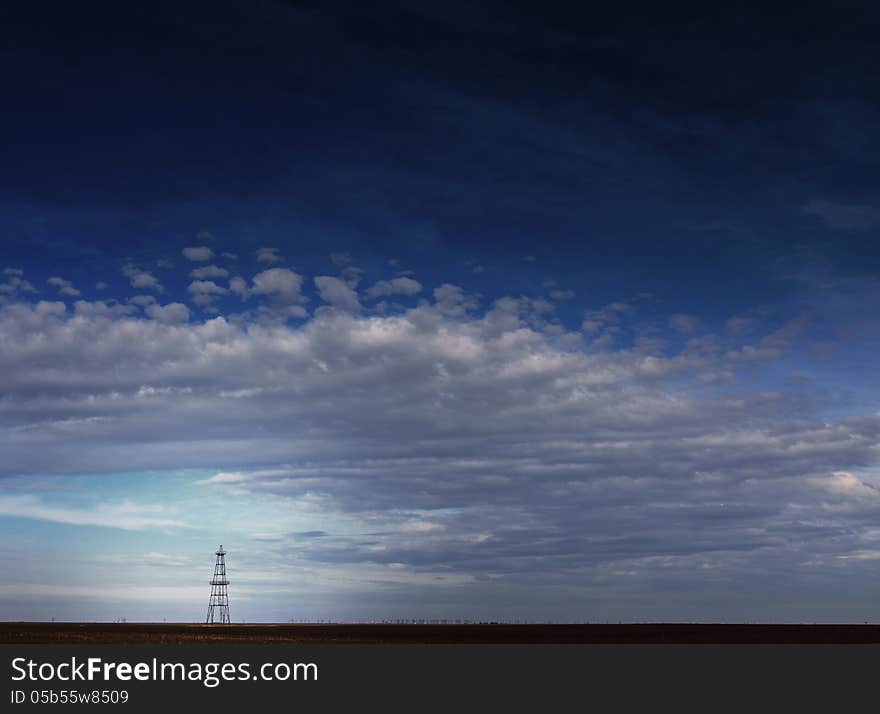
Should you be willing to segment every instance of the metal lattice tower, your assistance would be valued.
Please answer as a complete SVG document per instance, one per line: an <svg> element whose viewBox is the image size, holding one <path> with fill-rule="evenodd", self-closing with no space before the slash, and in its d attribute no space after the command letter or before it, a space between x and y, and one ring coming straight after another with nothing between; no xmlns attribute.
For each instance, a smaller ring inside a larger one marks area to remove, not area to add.
<svg viewBox="0 0 880 714"><path fill-rule="evenodd" d="M215 553L216 559L213 576L210 583L212 588L206 619L206 624L229 624L230 622L227 588L229 584L226 574L225 556L226 552L221 544L219 548Z"/></svg>

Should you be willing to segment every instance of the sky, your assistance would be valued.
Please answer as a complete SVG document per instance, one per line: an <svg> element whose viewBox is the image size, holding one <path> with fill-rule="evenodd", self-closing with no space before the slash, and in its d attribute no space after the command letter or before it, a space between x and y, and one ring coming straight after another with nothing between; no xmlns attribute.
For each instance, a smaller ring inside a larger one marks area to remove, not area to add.
<svg viewBox="0 0 880 714"><path fill-rule="evenodd" d="M551 621L880 622L880 317L880 94L876 72L878 9L870 3L802 3L792 9L754 4L565 3L273 2L37 2L0 7L4 101L0 134L0 619L201 621L206 613L215 548L226 547L232 621L446 619Z"/></svg>

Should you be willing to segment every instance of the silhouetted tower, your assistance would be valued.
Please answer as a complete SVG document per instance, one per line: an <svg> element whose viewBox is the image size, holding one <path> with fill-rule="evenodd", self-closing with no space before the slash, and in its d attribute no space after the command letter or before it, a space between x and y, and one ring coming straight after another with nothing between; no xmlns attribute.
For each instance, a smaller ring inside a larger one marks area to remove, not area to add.
<svg viewBox="0 0 880 714"><path fill-rule="evenodd" d="M224 624L230 623L227 587L229 583L226 575L225 554L222 544L215 553L216 559L213 577L210 583L212 588L206 619L207 624L219 623Z"/></svg>

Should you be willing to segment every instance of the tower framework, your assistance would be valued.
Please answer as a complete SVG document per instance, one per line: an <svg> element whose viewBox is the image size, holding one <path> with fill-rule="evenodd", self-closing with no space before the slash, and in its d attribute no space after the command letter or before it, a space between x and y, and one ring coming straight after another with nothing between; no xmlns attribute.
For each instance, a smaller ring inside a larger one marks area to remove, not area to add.
<svg viewBox="0 0 880 714"><path fill-rule="evenodd" d="M225 559L226 552L221 545L215 553L216 558L213 576L211 583L211 594L206 619L206 625L215 623L224 624L230 624L228 597L228 589L229 582L227 578Z"/></svg>

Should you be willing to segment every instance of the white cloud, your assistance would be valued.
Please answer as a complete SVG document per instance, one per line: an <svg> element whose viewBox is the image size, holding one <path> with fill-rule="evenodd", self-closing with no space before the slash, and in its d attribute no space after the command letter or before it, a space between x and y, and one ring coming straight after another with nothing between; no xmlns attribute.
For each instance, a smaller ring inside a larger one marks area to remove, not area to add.
<svg viewBox="0 0 880 714"><path fill-rule="evenodd" d="M212 281L200 280L194 280L188 287L188 292L195 294L199 294L222 295L228 293L227 289L223 288Z"/></svg>
<svg viewBox="0 0 880 714"><path fill-rule="evenodd" d="M182 525L166 506L140 504L130 501L96 503L86 508L79 508L50 504L33 495L25 494L21 495L0 496L0 515L41 520L73 525L110 527L128 530L138 530L173 527Z"/></svg>
<svg viewBox="0 0 880 714"><path fill-rule="evenodd" d="M228 294L229 290L209 280L196 280L191 282L187 289L189 293L193 296L193 302L204 309L211 309L216 299L220 296Z"/></svg>
<svg viewBox="0 0 880 714"><path fill-rule="evenodd" d="M94 599L106 605L115 601L150 602L161 601L173 603L184 602L199 602L204 599L204 589L197 586L182 586L178 585L162 586L140 584L132 586L117 586L103 584L99 587L91 587L66 583L62 584L52 583L18 583L0 584L0 596L23 598L63 598L68 601L74 598Z"/></svg>
<svg viewBox="0 0 880 714"><path fill-rule="evenodd" d="M230 292L239 296L243 301L249 297L250 292L247 286L247 282L239 276L237 276L230 279L228 284Z"/></svg>
<svg viewBox="0 0 880 714"><path fill-rule="evenodd" d="M358 517L370 525L371 537L298 537L296 556L306 563L391 568L430 577L533 579L539 575L570 584L618 569L647 574L702 571L704 561L728 568L778 552L776 564L792 562L811 549L828 549L833 556L877 550L866 541L877 505L873 468L880 439L880 413L821 421L805 409L801 396L738 384L735 391L705 389L704 380L722 374L747 375L755 361L782 357L796 345L801 324L795 320L743 342L728 336L697 335L662 346L646 345L629 302L611 303L588 314L600 334L615 327L633 332L627 347L583 348L584 334L560 326L547 300L504 296L484 307L460 286L444 284L410 308L385 316L324 309L295 326L246 314L189 323L186 305L146 303L146 318L132 306L78 300L72 311L61 302L14 302L0 306L0 475L200 468L215 475L199 480L238 498L300 514ZM71 523L151 528L176 520L175 514L106 506L96 511L34 499L2 502L0 511ZM257 275L246 293L291 307L303 301L301 275L275 267ZM248 523L245 532L281 533L277 522ZM192 290L195 295L221 295L228 289L213 283Z"/></svg>
<svg viewBox="0 0 880 714"><path fill-rule="evenodd" d="M6 280L0 284L0 304L5 297L13 297L20 293L36 293L38 292L30 282L20 277L23 273L21 269L6 268L3 273L8 276Z"/></svg>
<svg viewBox="0 0 880 714"><path fill-rule="evenodd" d="M137 308L135 304L125 304L119 303L114 300L102 301L95 301L77 300L74 304L74 313L76 317L91 318L112 318L129 316L137 312ZM137 300L142 305L152 304L149 300L150 296L135 296L131 302Z"/></svg>
<svg viewBox="0 0 880 714"><path fill-rule="evenodd" d="M367 298L374 298L382 296L399 294L402 295L415 295L422 291L422 285L414 279L407 277L398 277L388 281L379 281L366 291Z"/></svg>
<svg viewBox="0 0 880 714"><path fill-rule="evenodd" d="M50 277L47 281L48 284L57 288L59 295L71 297L76 297L81 294L79 290L73 287L72 283L70 281L57 277Z"/></svg>
<svg viewBox="0 0 880 714"><path fill-rule="evenodd" d="M154 290L161 293L164 289L160 282L149 272L141 269L133 264L126 264L122 269L122 274L129 278L131 287L138 289L143 289Z"/></svg>
<svg viewBox="0 0 880 714"><path fill-rule="evenodd" d="M282 259L279 253L278 249L270 247L260 247L256 253L256 260L261 263L272 264L282 262Z"/></svg>
<svg viewBox="0 0 880 714"><path fill-rule="evenodd" d="M197 279L226 278L229 274L228 270L215 265L208 265L191 270L190 277Z"/></svg>
<svg viewBox="0 0 880 714"><path fill-rule="evenodd" d="M319 276L313 279L317 289L322 300L338 308L346 310L357 311L361 309L357 293L350 285L343 280L339 278L331 276Z"/></svg>
<svg viewBox="0 0 880 714"><path fill-rule="evenodd" d="M145 295L137 295L129 298L128 302L143 307L150 305L156 302L155 296L143 294Z"/></svg>
<svg viewBox="0 0 880 714"><path fill-rule="evenodd" d="M190 317L190 312L187 306L181 303L174 302L164 305L153 304L147 307L145 311L150 318L159 322L167 324L174 324L187 322Z"/></svg>
<svg viewBox="0 0 880 714"><path fill-rule="evenodd" d="M445 315L450 317L463 316L469 311L477 308L479 304L479 300L474 296L466 294L462 287L446 283L433 290L433 294L438 310Z"/></svg>
<svg viewBox="0 0 880 714"><path fill-rule="evenodd" d="M195 247L187 247L182 250L183 256L189 260L195 262L204 262L209 260L215 255L209 246L197 246Z"/></svg>
<svg viewBox="0 0 880 714"><path fill-rule="evenodd" d="M301 291L303 280L302 276L289 269L283 268L271 268L255 275L252 280L251 294L268 296L277 302L287 303L300 302L303 298Z"/></svg>

